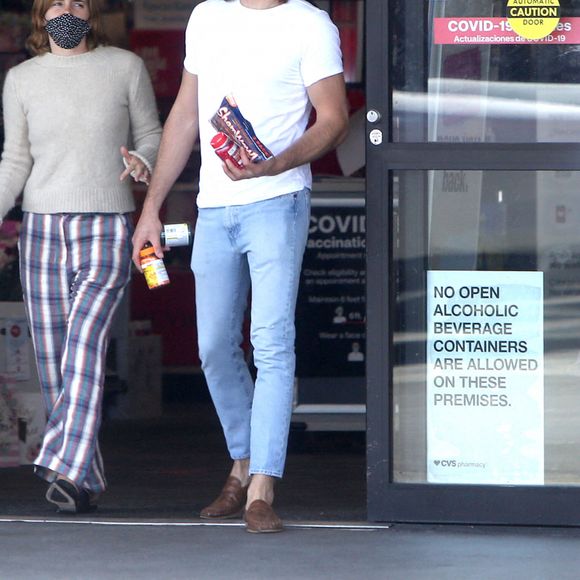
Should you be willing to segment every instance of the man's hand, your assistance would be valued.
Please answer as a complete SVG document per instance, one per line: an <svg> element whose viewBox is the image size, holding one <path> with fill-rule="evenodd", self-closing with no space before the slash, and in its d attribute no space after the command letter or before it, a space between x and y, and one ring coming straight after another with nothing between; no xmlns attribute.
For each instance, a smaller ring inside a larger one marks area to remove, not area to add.
<svg viewBox="0 0 580 580"><path fill-rule="evenodd" d="M244 149L240 147L240 158L243 164L244 168L240 168L237 164L229 160L225 160L223 164L224 171L231 180L236 181L269 175L276 175L276 158L274 157L264 161L252 162Z"/></svg>
<svg viewBox="0 0 580 580"><path fill-rule="evenodd" d="M140 263L139 252L147 242L151 243L157 256L162 259L163 257L163 249L160 241L162 226L157 214L152 213L142 213L135 230L132 240L133 246L132 259L139 272L142 271Z"/></svg>
<svg viewBox="0 0 580 580"><path fill-rule="evenodd" d="M316 114L315 122L306 130L304 134L285 150L268 160L252 163L243 149L239 151L244 166L243 170L234 164L227 159L223 164L223 169L227 176L234 181L264 176L274 176L296 167L312 162L334 148L344 140L348 131L349 117L344 78L342 74L337 74L318 81L307 88L308 95Z"/></svg>

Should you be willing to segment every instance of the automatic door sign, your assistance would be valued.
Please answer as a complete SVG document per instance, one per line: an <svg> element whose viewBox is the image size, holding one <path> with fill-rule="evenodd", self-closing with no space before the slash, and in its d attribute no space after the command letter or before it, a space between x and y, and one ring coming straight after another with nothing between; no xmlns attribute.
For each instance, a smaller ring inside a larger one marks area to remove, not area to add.
<svg viewBox="0 0 580 580"><path fill-rule="evenodd" d="M556 28L560 20L560 5L559 0L508 0L507 5L507 18L514 31L522 37L530 40L541 39L551 34Z"/></svg>

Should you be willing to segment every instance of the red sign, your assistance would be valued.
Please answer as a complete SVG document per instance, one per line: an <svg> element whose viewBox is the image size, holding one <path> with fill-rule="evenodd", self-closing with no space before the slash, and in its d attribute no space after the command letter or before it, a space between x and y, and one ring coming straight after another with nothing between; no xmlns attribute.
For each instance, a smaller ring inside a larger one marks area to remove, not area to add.
<svg viewBox="0 0 580 580"><path fill-rule="evenodd" d="M455 18L434 18L434 45L471 45L482 44L486 45L507 44L580 44L580 18L574 17L561 19L553 33L543 38L535 40L522 37L515 33L507 18L476 18L459 17Z"/></svg>

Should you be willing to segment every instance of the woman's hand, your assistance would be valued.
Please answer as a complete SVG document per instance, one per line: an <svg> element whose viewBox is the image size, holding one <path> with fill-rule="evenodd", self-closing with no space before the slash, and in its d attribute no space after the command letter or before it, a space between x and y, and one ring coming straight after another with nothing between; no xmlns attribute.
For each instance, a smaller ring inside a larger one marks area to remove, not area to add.
<svg viewBox="0 0 580 580"><path fill-rule="evenodd" d="M149 185L150 173L148 169L141 159L131 154L125 146L121 146L120 150L125 164L126 168L120 176L121 181L125 180L129 175L133 178L135 182L141 182Z"/></svg>

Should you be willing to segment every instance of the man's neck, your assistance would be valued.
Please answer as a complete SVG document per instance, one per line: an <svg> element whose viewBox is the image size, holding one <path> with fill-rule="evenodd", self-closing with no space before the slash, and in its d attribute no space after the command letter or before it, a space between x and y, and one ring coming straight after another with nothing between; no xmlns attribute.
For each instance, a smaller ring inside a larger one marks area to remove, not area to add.
<svg viewBox="0 0 580 580"><path fill-rule="evenodd" d="M263 10L272 8L277 6L281 3L280 0L240 0L242 5L247 8L259 10Z"/></svg>

